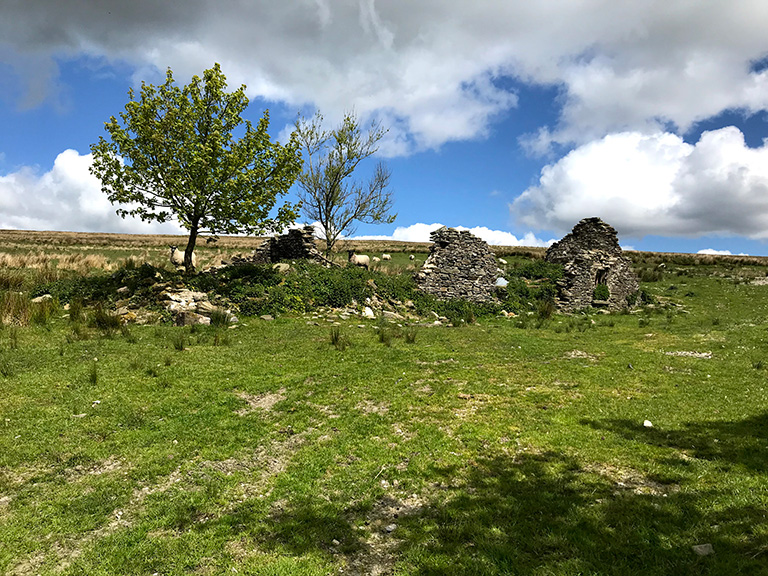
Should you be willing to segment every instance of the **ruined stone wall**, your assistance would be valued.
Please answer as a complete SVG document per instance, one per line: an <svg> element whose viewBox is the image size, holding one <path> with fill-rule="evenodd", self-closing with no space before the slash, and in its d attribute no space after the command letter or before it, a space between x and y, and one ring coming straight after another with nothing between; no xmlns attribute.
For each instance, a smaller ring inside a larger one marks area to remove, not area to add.
<svg viewBox="0 0 768 576"><path fill-rule="evenodd" d="M495 288L495 282L499 275L496 259L486 243L469 232L444 227L431 233L430 237L434 244L430 249L430 254L419 272L414 277L420 289L443 300L460 299L475 302L482 302L492 299Z"/></svg>
<svg viewBox="0 0 768 576"><path fill-rule="evenodd" d="M312 226L307 226L301 229L292 229L286 234L269 238L258 249L254 251L254 256L263 255L265 262L278 262L282 260L303 259L315 259L322 256L316 247L314 240L314 230Z"/></svg>
<svg viewBox="0 0 768 576"><path fill-rule="evenodd" d="M569 234L548 249L545 257L547 261L562 264L564 269L564 278L559 282L558 307L567 310L574 310L591 306L601 306L613 309L627 308L627 296L636 293L639 288L637 278L631 268L631 264L619 245L616 230L598 218L588 218L579 222ZM607 285L610 297L605 301L595 301L593 296L597 284Z"/></svg>

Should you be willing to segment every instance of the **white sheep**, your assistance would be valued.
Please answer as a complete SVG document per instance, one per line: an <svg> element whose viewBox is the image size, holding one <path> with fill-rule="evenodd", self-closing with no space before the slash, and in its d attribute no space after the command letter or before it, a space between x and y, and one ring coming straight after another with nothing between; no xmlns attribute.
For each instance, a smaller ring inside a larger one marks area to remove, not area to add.
<svg viewBox="0 0 768 576"><path fill-rule="evenodd" d="M171 264L177 268L184 267L184 251L180 251L176 245L169 245L170 251L170 260ZM192 254L192 266L196 268L196 255L194 251Z"/></svg>
<svg viewBox="0 0 768 576"><path fill-rule="evenodd" d="M415 260L415 255L411 254L409 257L409 258L411 261Z"/></svg>
<svg viewBox="0 0 768 576"><path fill-rule="evenodd" d="M348 260L351 264L362 267L368 270L370 265L370 260L369 256L365 255L356 255L354 250L348 250Z"/></svg>
<svg viewBox="0 0 768 576"><path fill-rule="evenodd" d="M381 259L384 261L390 261L391 259L391 255L386 253L383 253Z"/></svg>
<svg viewBox="0 0 768 576"><path fill-rule="evenodd" d="M502 264L503 265L507 265L507 261L505 259L499 258L498 257L498 262Z"/></svg>
<svg viewBox="0 0 768 576"><path fill-rule="evenodd" d="M375 256L372 259L372 261L374 264L380 262L380 258Z"/></svg>

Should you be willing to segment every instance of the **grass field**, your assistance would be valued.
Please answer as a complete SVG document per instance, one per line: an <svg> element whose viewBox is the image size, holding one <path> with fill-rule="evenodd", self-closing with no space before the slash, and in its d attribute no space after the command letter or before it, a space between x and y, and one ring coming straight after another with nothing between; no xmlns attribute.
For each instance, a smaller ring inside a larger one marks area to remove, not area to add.
<svg viewBox="0 0 768 576"><path fill-rule="evenodd" d="M487 317L465 326L398 325L309 314L282 316L273 321L244 317L236 327L129 326L117 331L72 322L61 309L43 322L0 328L0 573L18 575L346 574L695 575L768 574L768 286L754 283L767 275L764 261L637 254L638 271L667 267L642 287L666 305L627 314L503 318ZM162 249L166 239L107 254L109 261ZM693 546L711 544L713 554L698 555ZM13 254L41 250L33 244Z"/></svg>

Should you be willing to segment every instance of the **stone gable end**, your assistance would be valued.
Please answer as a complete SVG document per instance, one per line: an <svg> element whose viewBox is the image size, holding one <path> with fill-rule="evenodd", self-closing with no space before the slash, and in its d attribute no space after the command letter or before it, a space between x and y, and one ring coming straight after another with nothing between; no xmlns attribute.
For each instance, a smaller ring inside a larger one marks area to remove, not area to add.
<svg viewBox="0 0 768 576"><path fill-rule="evenodd" d="M622 309L628 306L627 297L640 290L637 278L631 267L631 262L624 254L619 244L616 230L598 217L582 219L567 236L554 244L547 250L545 259L550 262L561 264L564 270L564 278L559 282L558 307L568 312L591 306L602 306L612 309ZM607 287L609 295L608 300L596 301L594 296L597 285L603 285Z"/></svg>
<svg viewBox="0 0 768 576"><path fill-rule="evenodd" d="M430 233L430 238L433 242L428 258L415 276L416 283L421 290L443 300L459 299L475 302L484 302L492 299L495 288L495 283L500 274L495 256L486 243L469 232L444 227Z"/></svg>

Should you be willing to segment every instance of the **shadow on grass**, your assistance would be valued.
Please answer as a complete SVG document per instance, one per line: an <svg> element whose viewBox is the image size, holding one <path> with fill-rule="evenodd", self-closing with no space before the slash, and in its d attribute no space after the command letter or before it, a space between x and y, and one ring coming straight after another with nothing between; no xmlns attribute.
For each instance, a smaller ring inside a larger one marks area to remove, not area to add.
<svg viewBox="0 0 768 576"><path fill-rule="evenodd" d="M389 534L379 533L380 550L372 549L352 527L366 517L363 510L346 510L315 498L289 503L265 521L263 515L254 531L247 514L234 523L258 540L260 548L297 556L313 553L346 554L350 566L364 566L360 555L388 555L392 560L382 564L389 573L427 575L450 574L546 574L687 575L716 574L768 574L768 528L763 508L749 505L713 506L709 504L725 497L716 487L706 492L692 492L675 485L618 482L611 471L582 466L578 461L558 453L499 455L478 459L462 469L433 468L435 482L422 497L424 504L418 513L391 520L397 527ZM704 557L696 556L691 546L711 542L716 554ZM335 538L342 545L334 549L328 543Z"/></svg>
<svg viewBox="0 0 768 576"><path fill-rule="evenodd" d="M735 421L714 421L686 423L680 430L666 430L662 427L645 428L636 422L628 420L585 420L581 422L598 430L605 430L619 435L629 440L638 441L657 446L677 449L692 457L712 461L719 460L723 462L742 466L752 472L762 473L768 471L768 412L757 416Z"/></svg>

